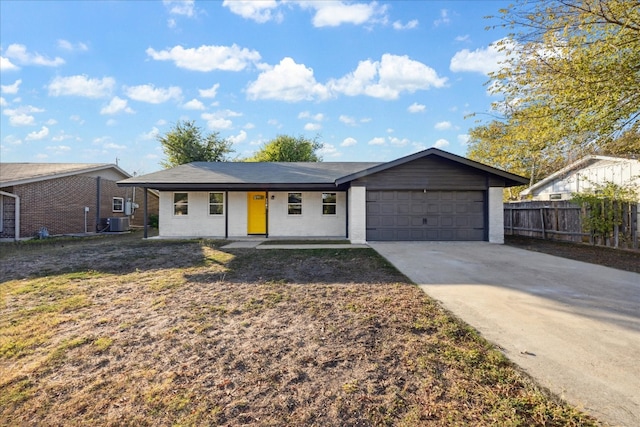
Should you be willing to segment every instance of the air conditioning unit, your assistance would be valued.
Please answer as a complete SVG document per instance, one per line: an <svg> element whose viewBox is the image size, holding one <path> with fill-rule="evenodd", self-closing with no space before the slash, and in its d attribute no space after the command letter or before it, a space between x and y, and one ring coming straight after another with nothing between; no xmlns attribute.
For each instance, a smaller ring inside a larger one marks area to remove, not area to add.
<svg viewBox="0 0 640 427"><path fill-rule="evenodd" d="M129 230L129 217L110 217L109 220L109 232L124 232Z"/></svg>

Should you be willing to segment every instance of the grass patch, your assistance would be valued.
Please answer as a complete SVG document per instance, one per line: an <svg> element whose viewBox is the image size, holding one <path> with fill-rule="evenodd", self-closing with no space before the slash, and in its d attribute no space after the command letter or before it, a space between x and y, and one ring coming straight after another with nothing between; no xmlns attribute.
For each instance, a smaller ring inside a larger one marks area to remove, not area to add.
<svg viewBox="0 0 640 427"><path fill-rule="evenodd" d="M24 419L35 425L62 424L120 425L125 418L130 425L361 425L392 426L439 425L598 425L596 421L544 392L474 331L448 314L371 249L285 250L253 250L221 251L219 241L146 242L120 241L118 250L99 239L67 249L41 245L41 251L18 251L5 260L16 264L35 255L57 272L66 267L75 271L38 278L39 264L20 279L8 280L0 285L0 425L19 425ZM91 269L75 268L86 263ZM66 258L68 265L56 265ZM84 254L95 261L87 263Z"/></svg>

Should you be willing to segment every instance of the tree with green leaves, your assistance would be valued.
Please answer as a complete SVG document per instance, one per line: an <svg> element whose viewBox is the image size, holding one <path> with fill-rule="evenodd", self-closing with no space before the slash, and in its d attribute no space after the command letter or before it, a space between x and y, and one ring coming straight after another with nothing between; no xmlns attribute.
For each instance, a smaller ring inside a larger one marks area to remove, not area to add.
<svg viewBox="0 0 640 427"><path fill-rule="evenodd" d="M503 26L514 31L498 43L498 48L507 55L501 69L490 74L489 91L502 98L494 104L494 110L503 116L489 123L482 123L470 131L469 157L486 162L497 152L502 156L493 157L493 164L516 173L526 174L535 182L565 163L589 153L630 154L622 139L628 132L637 133L640 110L640 5L637 0L517 0L514 4L500 11Z"/></svg>
<svg viewBox="0 0 640 427"><path fill-rule="evenodd" d="M166 168L174 167L179 165L198 161L213 162L228 161L227 155L235 150L231 149L232 143L219 137L219 133L215 132L203 135L201 129L196 125L194 121L178 121L173 129L166 134L157 138L161 144L167 160L161 162L161 165Z"/></svg>
<svg viewBox="0 0 640 427"><path fill-rule="evenodd" d="M295 137L284 135L278 135L276 138L262 145L255 155L245 160L251 162L319 162L323 160L316 152L324 146L318 141L316 137L312 139L302 136Z"/></svg>

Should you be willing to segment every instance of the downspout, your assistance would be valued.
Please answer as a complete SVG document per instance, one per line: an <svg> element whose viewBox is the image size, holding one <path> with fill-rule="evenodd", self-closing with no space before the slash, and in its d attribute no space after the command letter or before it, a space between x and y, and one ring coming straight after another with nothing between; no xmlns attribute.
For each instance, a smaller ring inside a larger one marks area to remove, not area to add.
<svg viewBox="0 0 640 427"><path fill-rule="evenodd" d="M14 194L8 193L9 192L0 191L1 195L10 197L15 199L14 213L15 217L14 224L14 238L17 242L20 237L20 197Z"/></svg>
<svg viewBox="0 0 640 427"><path fill-rule="evenodd" d="M265 210L265 217L266 215L265 222L266 228L265 233L265 238L268 238L269 236L269 193L270 192L266 191Z"/></svg>
<svg viewBox="0 0 640 427"><path fill-rule="evenodd" d="M346 220L346 239L349 239L349 190L348 188L346 192L345 190L345 208L346 216L345 214Z"/></svg>
<svg viewBox="0 0 640 427"><path fill-rule="evenodd" d="M228 225L229 211L228 213L229 208L228 195L228 191L225 191L224 201L225 213L225 239L229 238L228 237Z"/></svg>
<svg viewBox="0 0 640 427"><path fill-rule="evenodd" d="M143 213L144 217L143 220L144 238L147 239L148 237L148 205L148 188L144 187L143 186L144 191L143 204Z"/></svg>
<svg viewBox="0 0 640 427"><path fill-rule="evenodd" d="M99 176L97 177L96 178L96 219L95 226L96 232L100 231L100 213L101 207L100 203L101 195L101 177Z"/></svg>

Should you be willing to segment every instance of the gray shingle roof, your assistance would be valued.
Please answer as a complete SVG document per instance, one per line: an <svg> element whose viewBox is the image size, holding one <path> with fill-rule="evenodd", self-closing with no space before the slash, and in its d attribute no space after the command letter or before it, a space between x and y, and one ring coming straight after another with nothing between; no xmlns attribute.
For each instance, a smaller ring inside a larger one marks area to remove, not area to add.
<svg viewBox="0 0 640 427"><path fill-rule="evenodd" d="M124 176L131 176L114 164L102 163L0 163L0 186L4 187L66 176L112 168L116 169Z"/></svg>
<svg viewBox="0 0 640 427"><path fill-rule="evenodd" d="M334 186L338 178L378 165L380 163L365 162L225 162L194 162L169 169L123 180L118 184L130 186L134 185L155 188L175 188L179 186L192 188L205 187L246 188L250 186L283 185L290 186L294 185L307 186L313 185L322 186Z"/></svg>

